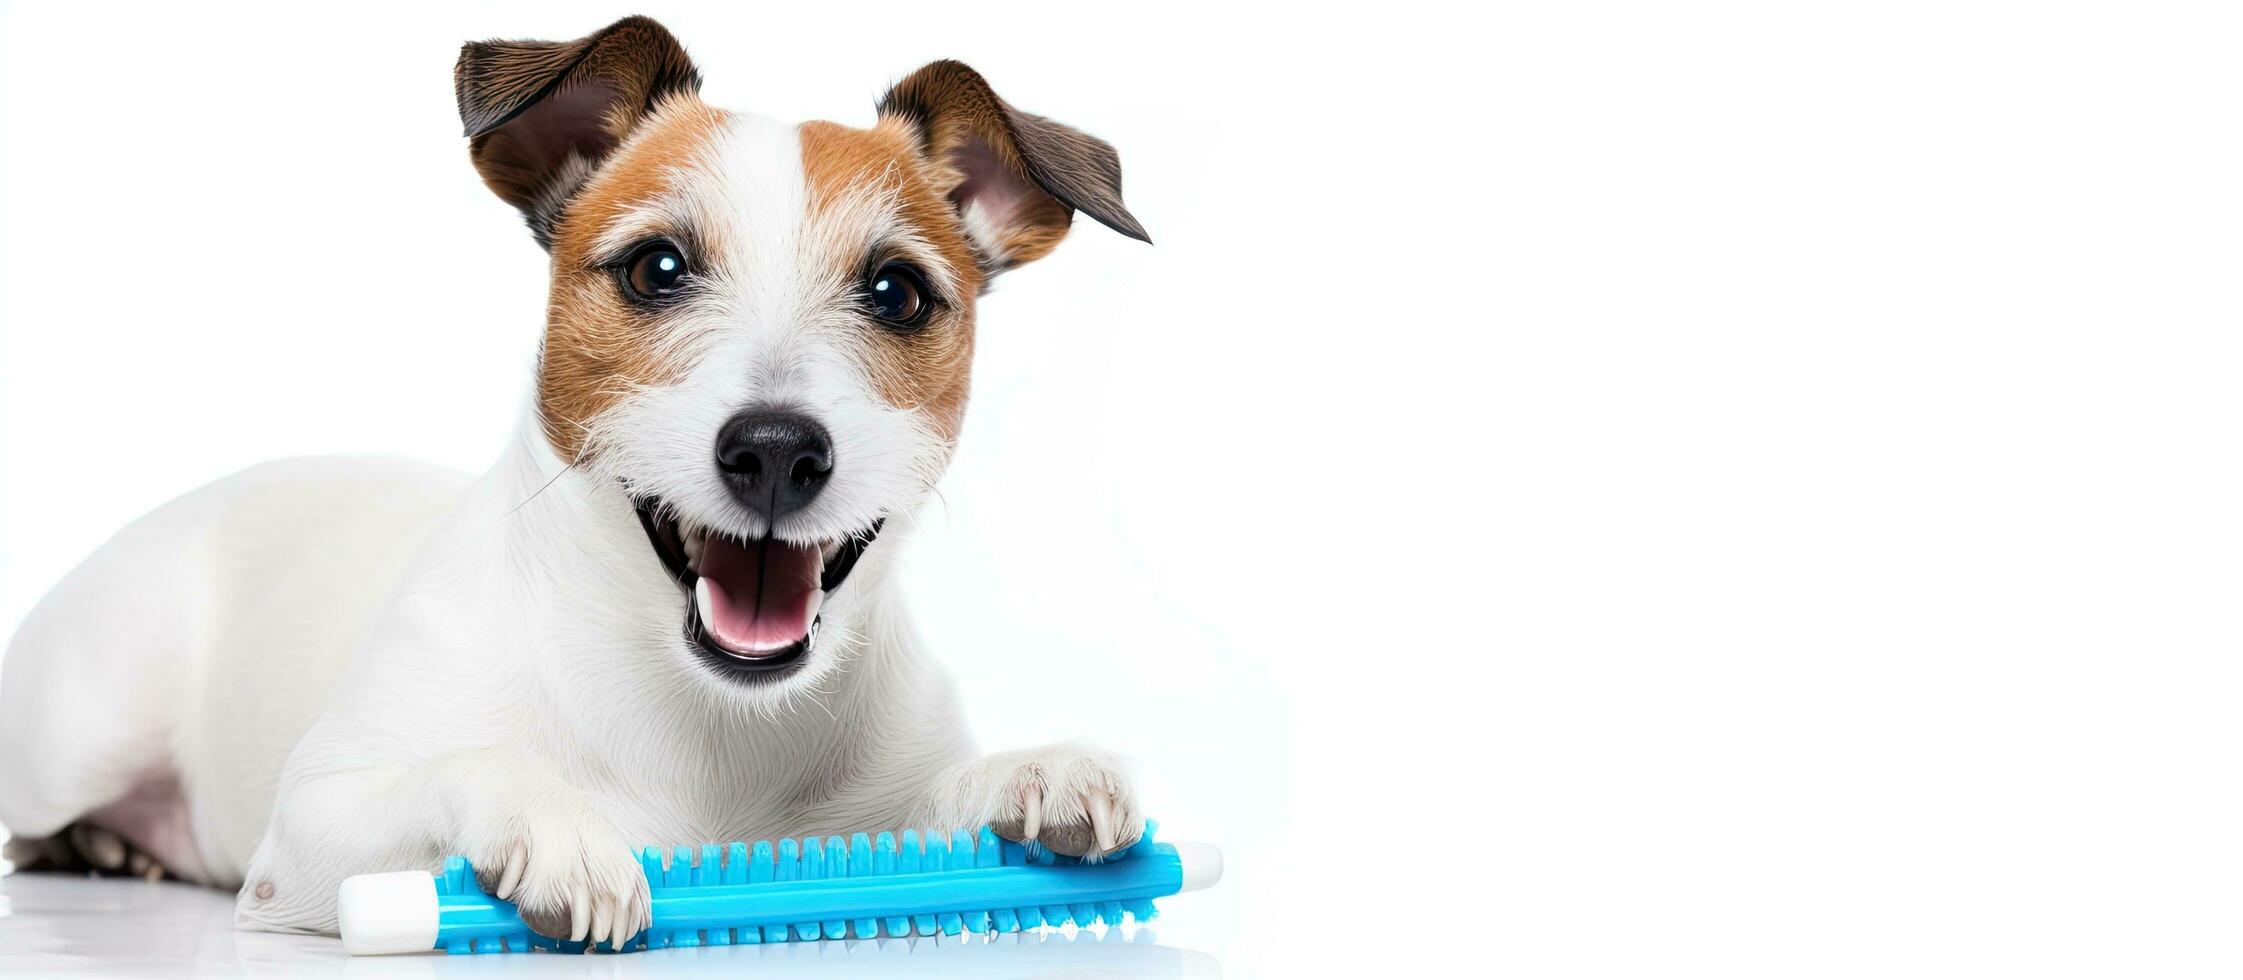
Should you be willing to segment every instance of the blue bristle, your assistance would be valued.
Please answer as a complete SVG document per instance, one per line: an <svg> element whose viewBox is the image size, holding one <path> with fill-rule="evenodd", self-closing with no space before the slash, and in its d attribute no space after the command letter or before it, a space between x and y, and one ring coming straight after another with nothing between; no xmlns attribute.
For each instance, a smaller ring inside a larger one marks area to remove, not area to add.
<svg viewBox="0 0 2243 980"><path fill-rule="evenodd" d="M826 858L827 876L833 878L844 878L849 876L849 857L848 842L838 835L826 839ZM839 940L847 938L848 920L830 920L823 923L823 931L826 938Z"/></svg>
<svg viewBox="0 0 2243 980"><path fill-rule="evenodd" d="M1140 923L1149 921L1157 914L1153 901L1149 899L1141 899L1130 903L1129 909L1132 916Z"/></svg>
<svg viewBox="0 0 2243 980"><path fill-rule="evenodd" d="M929 831L930 856L936 853L935 847L939 843L941 862L933 870L947 870L971 866L972 859L970 838L962 831L946 836L937 831ZM963 930L962 916L954 911L934 915L935 927L931 932L938 931L942 934L956 936Z"/></svg>
<svg viewBox="0 0 2243 980"><path fill-rule="evenodd" d="M745 842L731 842L725 849L723 880L724 884L744 884L748 879L749 850Z"/></svg>
<svg viewBox="0 0 2243 980"><path fill-rule="evenodd" d="M783 838L778 843L772 879L767 880L784 881L799 880L802 876L799 842L790 838ZM768 925L763 927L763 942L768 943L782 943L789 940L788 925ZM759 850L765 845L759 842Z"/></svg>
<svg viewBox="0 0 2243 980"><path fill-rule="evenodd" d="M893 875L902 871L902 856L899 852L895 835L882 831L875 840L873 846L873 875ZM911 927L908 916L887 917L881 924L885 935L892 938L907 936ZM906 842L912 842L910 832L906 831Z"/></svg>
<svg viewBox="0 0 2243 980"><path fill-rule="evenodd" d="M1047 925L1055 928L1064 926L1069 921L1068 909L1064 906L1042 907L1040 916L1043 925Z"/></svg>
<svg viewBox="0 0 2243 980"><path fill-rule="evenodd" d="M770 841L756 841L744 861L744 880L751 884L773 881L775 868L773 847ZM738 930L738 942L744 944L760 944L766 940L764 928L757 926L746 926ZM734 844L733 848L742 848L742 844Z"/></svg>
<svg viewBox="0 0 2243 980"><path fill-rule="evenodd" d="M948 864L949 868L971 868L977 866L978 860L973 832L962 829L952 831ZM941 916L941 923L944 934L957 935L974 925L972 917L975 913L969 910L955 913L947 913ZM986 928L972 928L974 932L983 932Z"/></svg>
<svg viewBox="0 0 2243 980"><path fill-rule="evenodd" d="M693 848L679 845L675 850L664 880L668 886L689 886L694 883Z"/></svg>
<svg viewBox="0 0 2243 980"><path fill-rule="evenodd" d="M990 911L990 915L993 920L993 928L998 931L1007 933L1018 931L1020 927L1018 917L1013 909L995 909Z"/></svg>
<svg viewBox="0 0 2243 980"><path fill-rule="evenodd" d="M824 854L821 842L816 837L804 837L800 844L802 855L800 879L813 880L825 877ZM796 939L802 941L816 941L823 937L821 923L807 922L794 925Z"/></svg>
<svg viewBox="0 0 2243 980"><path fill-rule="evenodd" d="M674 848L672 859L662 880L666 885L674 887L689 886L693 883L694 869L692 865L693 849L684 845ZM669 929L656 931L650 937L650 944L665 947L688 947L700 945L698 932L694 930Z"/></svg>
<svg viewBox="0 0 2243 980"><path fill-rule="evenodd" d="M874 840L872 846L872 873L876 875L889 875L897 872L897 846L895 836L888 832L880 832Z"/></svg>
<svg viewBox="0 0 2243 980"><path fill-rule="evenodd" d="M927 846L917 829L906 829L901 836L897 859L897 869L899 873L916 873L933 869ZM935 921L932 915L916 915L908 918L908 924L898 932L898 936L908 936L915 932L921 935L929 935L934 931Z"/></svg>
<svg viewBox="0 0 2243 980"><path fill-rule="evenodd" d="M651 845L641 848L640 855L642 870L650 884L660 883L666 880L667 873L664 860L665 850L659 847ZM636 937L646 945L656 947L661 946L661 941L656 931L651 929Z"/></svg>
<svg viewBox="0 0 2243 980"><path fill-rule="evenodd" d="M1086 903L1077 903L1069 906L1070 915L1075 924L1080 927L1086 927L1094 923L1096 915L1094 906Z"/></svg>
<svg viewBox="0 0 2243 980"><path fill-rule="evenodd" d="M447 858L444 865L444 875L440 892L446 894L463 894L465 889L472 880L473 874L470 864L464 857L455 855Z"/></svg>
<svg viewBox="0 0 2243 980"><path fill-rule="evenodd" d="M986 826L979 830L975 844L973 867L989 868L1002 866L1004 858L1003 842ZM972 910L964 914L964 929L977 934L990 932L993 913L989 910Z"/></svg>
<svg viewBox="0 0 2243 980"><path fill-rule="evenodd" d="M931 829L925 832L922 870L928 872L939 872L945 869L949 845L947 835Z"/></svg>
<svg viewBox="0 0 2243 980"><path fill-rule="evenodd" d="M696 881L700 884L732 883L740 861L736 858L729 863L724 862L725 849L713 843L705 845L702 849L700 862L696 869ZM731 929L712 929L705 932L706 945L719 946L732 945ZM729 848L743 848L739 843L733 843Z"/></svg>
<svg viewBox="0 0 2243 980"><path fill-rule="evenodd" d="M849 878L867 877L875 873L875 858L871 840L866 833L855 833L849 839ZM863 918L853 921L852 927L855 937L862 939L878 938L880 925L877 918Z"/></svg>
<svg viewBox="0 0 2243 980"><path fill-rule="evenodd" d="M754 844L748 867L748 883L768 882L774 880L774 864L775 860L772 843L768 841L759 841Z"/></svg>
<svg viewBox="0 0 2243 980"><path fill-rule="evenodd" d="M1015 910L1021 931L1026 931L1038 929L1044 924L1043 914L1040 908L1028 907Z"/></svg>
<svg viewBox="0 0 2243 980"><path fill-rule="evenodd" d="M1100 911L1102 920L1109 925L1120 926L1124 920L1124 909L1122 903L1118 901L1108 901L1101 904Z"/></svg>

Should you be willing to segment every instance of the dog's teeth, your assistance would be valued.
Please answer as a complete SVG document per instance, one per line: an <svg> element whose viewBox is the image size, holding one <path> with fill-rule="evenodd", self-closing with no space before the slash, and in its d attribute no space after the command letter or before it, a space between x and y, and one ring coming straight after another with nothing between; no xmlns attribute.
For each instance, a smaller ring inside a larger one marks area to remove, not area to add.
<svg viewBox="0 0 2243 980"><path fill-rule="evenodd" d="M688 530L682 537L682 546L688 565L697 567L698 558L702 549L702 536L700 532Z"/></svg>
<svg viewBox="0 0 2243 980"><path fill-rule="evenodd" d="M811 622L815 622L826 593L822 590L813 590L809 595L806 617Z"/></svg>
<svg viewBox="0 0 2243 980"><path fill-rule="evenodd" d="M695 599L697 611L701 622L705 629L713 620L713 600L709 580L705 578L695 580Z"/></svg>

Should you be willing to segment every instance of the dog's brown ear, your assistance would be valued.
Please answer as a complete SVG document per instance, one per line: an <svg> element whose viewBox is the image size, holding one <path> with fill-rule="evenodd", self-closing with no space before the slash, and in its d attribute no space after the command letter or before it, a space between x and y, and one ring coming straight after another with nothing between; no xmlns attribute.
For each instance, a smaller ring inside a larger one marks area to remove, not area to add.
<svg viewBox="0 0 2243 980"><path fill-rule="evenodd" d="M941 165L951 183L944 190L958 209L967 233L991 269L999 270L1034 260L1049 252L1067 232L1073 212L1078 210L1126 236L1150 243L1150 237L1123 204L1119 156L1109 144L1049 119L1015 109L996 95L979 73L961 62L946 60L927 65L895 85L878 105L882 115L903 119L915 127L925 156Z"/></svg>
<svg viewBox="0 0 2243 980"><path fill-rule="evenodd" d="M497 40L464 44L455 67L455 94L476 169L498 196L522 211L541 245L549 247L552 228L567 201L610 151L668 94L698 91L700 77L684 50L668 30L649 18L633 15L579 40L561 42Z"/></svg>

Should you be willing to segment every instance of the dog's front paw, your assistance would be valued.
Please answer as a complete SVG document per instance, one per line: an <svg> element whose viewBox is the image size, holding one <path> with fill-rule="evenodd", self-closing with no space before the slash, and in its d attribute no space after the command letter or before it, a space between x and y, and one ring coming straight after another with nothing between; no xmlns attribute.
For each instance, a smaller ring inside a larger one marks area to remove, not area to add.
<svg viewBox="0 0 2243 980"><path fill-rule="evenodd" d="M984 799L983 818L998 835L1015 841L1037 845L1057 853L1095 861L1139 840L1143 825L1136 792L1127 764L1117 756L1084 746L1062 745L986 757L974 766L968 781Z"/></svg>
<svg viewBox="0 0 2243 980"><path fill-rule="evenodd" d="M529 929L556 940L621 943L647 927L652 920L647 880L631 848L603 818L580 809L563 807L551 812L531 812L500 823L464 842L461 851L473 863L480 885L495 897L514 902Z"/></svg>

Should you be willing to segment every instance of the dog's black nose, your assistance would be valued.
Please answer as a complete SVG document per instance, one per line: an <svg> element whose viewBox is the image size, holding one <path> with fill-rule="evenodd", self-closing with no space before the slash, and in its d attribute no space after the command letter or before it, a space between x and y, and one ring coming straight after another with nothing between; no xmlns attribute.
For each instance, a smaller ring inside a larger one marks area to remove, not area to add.
<svg viewBox="0 0 2243 980"><path fill-rule="evenodd" d="M750 409L732 417L721 430L716 441L716 462L730 492L742 505L772 521L806 507L828 482L833 468L833 452L827 431L815 421L798 413Z"/></svg>

